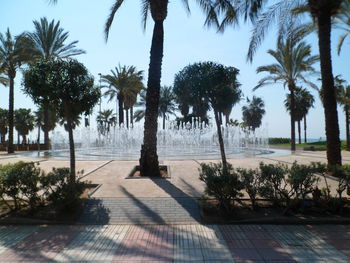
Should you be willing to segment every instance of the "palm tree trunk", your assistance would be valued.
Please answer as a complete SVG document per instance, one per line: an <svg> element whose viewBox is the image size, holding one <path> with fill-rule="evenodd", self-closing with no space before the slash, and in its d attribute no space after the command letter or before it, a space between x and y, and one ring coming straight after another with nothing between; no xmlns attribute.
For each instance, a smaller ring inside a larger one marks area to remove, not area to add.
<svg viewBox="0 0 350 263"><path fill-rule="evenodd" d="M20 134L18 131L17 136L17 148L18 150L18 146L21 144L20 139Z"/></svg>
<svg viewBox="0 0 350 263"><path fill-rule="evenodd" d="M227 162L225 152L223 139L221 129L220 119L219 116L221 114L214 110L214 114L217 128L218 138L219 142L220 150L223 166L223 170L226 171L227 171Z"/></svg>
<svg viewBox="0 0 350 263"><path fill-rule="evenodd" d="M133 129L134 125L134 119L133 110L133 106L131 106L130 111L130 118L131 126Z"/></svg>
<svg viewBox="0 0 350 263"><path fill-rule="evenodd" d="M304 116L304 142L307 143L307 127L306 114Z"/></svg>
<svg viewBox="0 0 350 263"><path fill-rule="evenodd" d="M125 110L126 122L126 126L128 130L129 128L129 116L128 109Z"/></svg>
<svg viewBox="0 0 350 263"><path fill-rule="evenodd" d="M40 140L41 130L41 126L39 123L38 128L38 134L37 141L38 151L40 151Z"/></svg>
<svg viewBox="0 0 350 263"><path fill-rule="evenodd" d="M71 120L67 120L67 125L69 137L70 158L70 182L73 183L75 182L76 169L75 164L75 150L74 141L72 124Z"/></svg>
<svg viewBox="0 0 350 263"><path fill-rule="evenodd" d="M9 77L10 82L9 89L9 105L8 120L9 126L8 145L8 149L7 149L9 154L14 152L13 138L14 134L14 77L10 76Z"/></svg>
<svg viewBox="0 0 350 263"><path fill-rule="evenodd" d="M345 119L346 129L346 150L349 151L350 151L350 137L349 120L349 108L346 104L345 109L345 113L346 121Z"/></svg>
<svg viewBox="0 0 350 263"><path fill-rule="evenodd" d="M44 138L45 150L49 150L50 148L49 131L49 107L48 103L45 102L43 106L44 122Z"/></svg>
<svg viewBox="0 0 350 263"><path fill-rule="evenodd" d="M158 110L160 91L161 68L163 55L164 41L164 29L163 24L165 16L163 20L155 20L150 56L150 62L149 67L146 100L144 131L144 135L143 144L141 148L140 167L141 176L160 176L159 165L157 151L157 124ZM167 1L161 1L164 3L167 5ZM160 0L158 4L161 4Z"/></svg>
<svg viewBox="0 0 350 263"><path fill-rule="evenodd" d="M226 127L229 123L229 114L226 114L225 117L225 119Z"/></svg>
<svg viewBox="0 0 350 263"><path fill-rule="evenodd" d="M164 112L163 114L163 130L165 130L165 120L166 116Z"/></svg>
<svg viewBox="0 0 350 263"><path fill-rule="evenodd" d="M123 101L121 97L118 97L118 101L119 115L119 125L123 124L124 122L124 118L123 105Z"/></svg>
<svg viewBox="0 0 350 263"><path fill-rule="evenodd" d="M301 122L299 119L298 124L298 134L299 144L303 143L301 141Z"/></svg>
<svg viewBox="0 0 350 263"><path fill-rule="evenodd" d="M331 10L324 8L320 8L318 14L317 20L318 22L318 26L319 48L321 69L322 81L322 86L324 90L324 100L325 123L327 142L327 156L328 164L332 165L341 164L341 151L339 133L339 127L337 110L337 106L332 69L331 50Z"/></svg>
<svg viewBox="0 0 350 263"><path fill-rule="evenodd" d="M290 112L291 118L291 151L295 151L296 150L295 141L295 106L295 102L294 87L291 85L289 85L290 94L291 98L291 108Z"/></svg>

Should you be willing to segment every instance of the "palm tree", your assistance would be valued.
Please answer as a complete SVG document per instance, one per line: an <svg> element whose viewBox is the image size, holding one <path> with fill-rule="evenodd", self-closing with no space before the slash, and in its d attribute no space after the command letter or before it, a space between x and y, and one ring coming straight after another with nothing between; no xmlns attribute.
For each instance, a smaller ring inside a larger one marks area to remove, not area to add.
<svg viewBox="0 0 350 263"><path fill-rule="evenodd" d="M144 27L146 24L149 12L154 21L154 25L152 41L150 53L150 61L149 66L146 99L146 105L143 144L141 150L140 166L141 168L141 175L146 175L159 176L159 165L157 151L157 120L159 105L161 71L163 54L164 36L164 29L163 25L168 13L168 0L141 0ZM227 12L234 12L235 10L229 1L218 0L219 5L217 5L211 0L196 1L205 12L207 16L205 24L218 23L218 13ZM105 29L106 39L108 39L108 34L115 15L125 0L116 0L111 9L111 13L106 22ZM189 12L188 0L183 0L185 7ZM229 11L224 11L224 7Z"/></svg>
<svg viewBox="0 0 350 263"><path fill-rule="evenodd" d="M258 67L257 73L264 72L268 72L270 75L260 80L258 84L254 89L255 90L263 86L273 84L277 82L283 83L283 85L288 87L291 98L291 150L295 152L295 95L296 85L298 80L314 87L316 87L306 79L306 74L315 73L315 70L312 65L318 60L318 56L311 56L311 46L302 41L301 41L303 34L296 29L294 29L294 33L289 34L285 39L280 35L277 41L277 50L268 50L268 52L277 62L277 63L265 66Z"/></svg>
<svg viewBox="0 0 350 263"><path fill-rule="evenodd" d="M341 79L341 75L340 77L339 75L335 77L335 86L337 90L337 100L339 104L343 106L343 108L345 115L346 135L346 150L350 152L350 132L349 128L350 114L350 85L347 85L345 80Z"/></svg>
<svg viewBox="0 0 350 263"><path fill-rule="evenodd" d="M327 140L327 158L330 165L341 164L341 148L339 136L339 127L337 109L336 93L334 85L334 79L332 70L331 47L331 41L332 19L343 10L342 6L347 4L348 0L282 0L277 2L273 2L272 6L267 7L266 12L260 12L267 1L259 0L246 0L242 3L250 3L250 6L254 6L257 8L241 11L247 16L247 14L254 14L258 17L254 27L250 45L249 44L248 59L251 61L258 47L261 43L266 35L272 23L277 23L280 31L287 35L290 32L286 26L286 22L290 21L290 18L294 14L304 12L310 13L314 23L317 27L322 82L322 87L324 87L324 94L326 99L324 100L325 124ZM223 21L231 21L234 16L232 14ZM226 25L231 23L224 23L221 27L223 31ZM295 22L295 16L291 18Z"/></svg>
<svg viewBox="0 0 350 263"><path fill-rule="evenodd" d="M350 1L343 1L342 4L340 12L337 13L335 19L335 27L341 30L345 31L339 38L337 49L338 53L339 56L342 48L342 46L345 40L350 34Z"/></svg>
<svg viewBox="0 0 350 263"><path fill-rule="evenodd" d="M96 120L98 124L98 128L99 132L103 135L105 135L109 134L111 125L112 126L115 126L116 124L116 117L114 113L113 114L113 110L109 109L110 110L105 110L99 113L96 119Z"/></svg>
<svg viewBox="0 0 350 263"><path fill-rule="evenodd" d="M17 70L22 64L30 60L31 58L29 53L25 52L24 43L24 38L21 37L13 38L8 28L5 34L0 33L0 72L4 72L6 74L9 81L9 114L8 121L9 125L8 148L8 153L14 153L13 139L14 117L14 80L16 76Z"/></svg>
<svg viewBox="0 0 350 263"><path fill-rule="evenodd" d="M175 96L172 90L172 87L164 86L162 86L160 91L159 110L159 114L162 116L163 120L163 131L165 128L165 122L166 118L169 118L168 114L174 114L175 110L176 110L175 105L175 101L174 103Z"/></svg>
<svg viewBox="0 0 350 263"><path fill-rule="evenodd" d="M304 118L304 141L306 144L307 140L306 132L307 128L306 121L306 116L311 107L313 107L315 101L313 96L308 90L298 87L295 90L295 120L298 124L298 130L299 144L301 144L301 122ZM288 112L291 113L291 97L289 93L285 101L285 105Z"/></svg>
<svg viewBox="0 0 350 263"><path fill-rule="evenodd" d="M136 102L136 98L138 93L143 89L143 82L142 84L143 76L143 71L137 71L136 66L122 66L120 65L114 69L116 70L111 70L111 74L101 76L102 81L108 85L108 90L103 95L109 97L109 101L110 101L116 98L118 101L118 107L117 111L119 112L119 126L124 122L124 117L123 110L125 105L128 110Z"/></svg>
<svg viewBox="0 0 350 263"><path fill-rule="evenodd" d="M21 108L21 109L16 110L14 115L15 123L15 127L19 135L22 136L23 140L23 144L27 144L27 136L31 130L32 131L34 128L35 116L32 114L30 109L25 109ZM19 145L19 141L18 139L18 143Z"/></svg>
<svg viewBox="0 0 350 263"><path fill-rule="evenodd" d="M56 22L53 20L49 23L46 17L37 20L33 21L35 30L32 32L25 32L23 35L26 40L26 52L32 54L34 60L48 60L54 58L66 58L86 53L84 52L86 51L76 48L78 41L74 41L70 43L66 44L66 42L69 36L69 33L60 27L60 21ZM42 128L44 132L44 142L47 148L49 148L49 144L50 118L49 107L50 103L47 98L42 98L42 100L37 103L42 105L44 112L44 122Z"/></svg>
<svg viewBox="0 0 350 263"><path fill-rule="evenodd" d="M8 131L8 110L0 108L0 140L3 145L6 142L5 137Z"/></svg>
<svg viewBox="0 0 350 263"><path fill-rule="evenodd" d="M37 141L39 145L40 143L40 131L42 130L43 132L47 131L48 132L54 130L58 122L58 118L57 113L52 107L48 107L48 111L47 114L44 110L44 106L39 104L39 106L38 110L34 112L35 118L35 123L38 128L38 136ZM46 114L48 121L47 120L46 125L44 121L45 117L45 114ZM48 149L47 146L46 144L44 148Z"/></svg>
<svg viewBox="0 0 350 263"><path fill-rule="evenodd" d="M247 127L255 133L255 129L260 127L262 122L262 119L265 113L265 106L264 102L261 98L253 96L252 100L248 100L250 99L248 97L247 100L248 105L242 107L243 120Z"/></svg>
<svg viewBox="0 0 350 263"><path fill-rule="evenodd" d="M162 128L165 129L165 120L170 117L168 116L170 115L174 115L176 110L175 103L175 96L172 90L172 87L164 86L162 86L160 92L159 108L158 115L160 117L163 119ZM138 110L137 110L134 115L135 121L139 121L144 118L145 114L146 96L145 92L141 92L140 95L140 101L135 105L143 108Z"/></svg>

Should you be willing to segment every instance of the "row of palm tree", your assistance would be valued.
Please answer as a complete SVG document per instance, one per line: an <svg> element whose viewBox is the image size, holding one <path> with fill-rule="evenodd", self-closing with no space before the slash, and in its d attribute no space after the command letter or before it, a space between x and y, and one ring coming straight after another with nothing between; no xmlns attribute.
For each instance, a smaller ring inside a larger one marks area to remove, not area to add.
<svg viewBox="0 0 350 263"><path fill-rule="evenodd" d="M25 32L15 37L12 36L9 29L4 34L0 33L0 72L5 76L1 76L0 82L9 87L9 101L8 122L9 126L8 145L8 153L14 153L13 140L14 118L14 81L19 68L26 64L32 64L39 60L47 60L58 57L64 58L85 53L84 51L76 48L77 40L67 44L68 32L66 32L60 27L60 23L53 20L49 23L46 18L41 18L40 21L34 21L34 32ZM44 97L34 102L42 108L44 115L42 127L44 131L45 143L48 147L49 141L49 124L50 120L49 115L49 100Z"/></svg>

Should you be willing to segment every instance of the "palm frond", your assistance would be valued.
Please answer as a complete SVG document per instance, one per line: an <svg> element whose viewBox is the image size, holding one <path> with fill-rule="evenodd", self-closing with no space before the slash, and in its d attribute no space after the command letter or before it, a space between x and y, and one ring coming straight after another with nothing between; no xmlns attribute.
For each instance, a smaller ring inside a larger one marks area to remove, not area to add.
<svg viewBox="0 0 350 263"><path fill-rule="evenodd" d="M110 14L106 22L104 31L105 35L105 40L107 43L108 39L110 28L113 22L114 18L114 17L116 13L119 9L122 4L123 4L124 0L116 0L116 1L112 7L111 8Z"/></svg>

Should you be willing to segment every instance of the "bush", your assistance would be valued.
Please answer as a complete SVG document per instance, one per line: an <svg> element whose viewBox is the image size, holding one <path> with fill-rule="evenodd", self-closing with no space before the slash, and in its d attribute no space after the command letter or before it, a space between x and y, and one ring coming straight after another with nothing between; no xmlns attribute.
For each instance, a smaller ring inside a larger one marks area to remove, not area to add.
<svg viewBox="0 0 350 263"><path fill-rule="evenodd" d="M18 210L26 205L32 210L36 209L39 205L43 205L47 201L51 203L56 210L67 209L72 209L78 205L80 201L80 196L83 192L87 183L78 181L74 183L69 182L70 170L67 168L61 168L55 169L46 175L35 163L18 162L14 164L0 165L0 198L10 210Z"/></svg>
<svg viewBox="0 0 350 263"><path fill-rule="evenodd" d="M262 161L259 166L260 172L261 185L259 189L259 194L263 197L272 201L276 205L280 205L284 202L289 205L291 196L291 193L287 186L288 186L287 180L286 180L288 172L288 166L284 164L279 163L274 165L272 164L264 164Z"/></svg>
<svg viewBox="0 0 350 263"><path fill-rule="evenodd" d="M261 178L260 173L258 169L252 170L254 169L249 169L238 168L236 171L240 178L242 182L242 184L249 197L250 198L253 210L255 210L256 206L256 200L259 190L261 183Z"/></svg>
<svg viewBox="0 0 350 263"><path fill-rule="evenodd" d="M233 171L232 165L228 164L228 168L226 172L224 172L222 163L216 164L206 164L202 163L200 170L200 180L206 183L205 192L207 195L215 197L219 202L220 208L225 209L228 213L232 208L231 204L238 197L244 196L240 192L243 188L242 182L239 179L238 175Z"/></svg>
<svg viewBox="0 0 350 263"><path fill-rule="evenodd" d="M291 143L291 139L289 138L268 138L269 145L270 144L289 144Z"/></svg>
<svg viewBox="0 0 350 263"><path fill-rule="evenodd" d="M78 206L79 206L81 201L80 197L86 187L86 182L82 182L78 180L74 183L71 183L70 178L70 168L53 168L52 172L49 173L41 178L41 184L45 190L44 195L49 202L56 208L60 210L72 210Z"/></svg>
<svg viewBox="0 0 350 263"><path fill-rule="evenodd" d="M35 209L35 208L41 200L38 194L40 188L39 182L41 170L33 163L18 162L18 163L0 166L0 194L1 198L8 207L12 210L18 210L25 202L31 209ZM9 197L14 201L14 207L10 205L7 199Z"/></svg>

